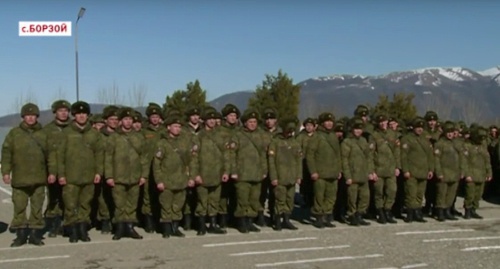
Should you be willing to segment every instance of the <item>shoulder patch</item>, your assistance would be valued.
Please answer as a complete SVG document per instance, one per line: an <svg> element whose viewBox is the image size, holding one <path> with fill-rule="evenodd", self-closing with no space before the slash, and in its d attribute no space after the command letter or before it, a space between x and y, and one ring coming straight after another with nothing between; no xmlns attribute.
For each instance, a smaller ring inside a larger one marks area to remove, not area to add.
<svg viewBox="0 0 500 269"><path fill-rule="evenodd" d="M466 150L463 152L465 156L468 156L468 151Z"/></svg>
<svg viewBox="0 0 500 269"><path fill-rule="evenodd" d="M155 156L160 159L163 157L163 153L161 149L158 149L156 152Z"/></svg>
<svg viewBox="0 0 500 269"><path fill-rule="evenodd" d="M375 149L375 147L374 143L370 143L369 146L370 149Z"/></svg>
<svg viewBox="0 0 500 269"><path fill-rule="evenodd" d="M269 150L268 153L268 155L272 156L276 154L275 153L273 150Z"/></svg>
<svg viewBox="0 0 500 269"><path fill-rule="evenodd" d="M197 152L198 150L198 145L194 144L192 147L191 151L193 152Z"/></svg>
<svg viewBox="0 0 500 269"><path fill-rule="evenodd" d="M439 149L435 149L434 153L437 155L440 154L440 150Z"/></svg>
<svg viewBox="0 0 500 269"><path fill-rule="evenodd" d="M402 145L403 150L404 149L407 149L408 147L408 143L407 145L406 143Z"/></svg>

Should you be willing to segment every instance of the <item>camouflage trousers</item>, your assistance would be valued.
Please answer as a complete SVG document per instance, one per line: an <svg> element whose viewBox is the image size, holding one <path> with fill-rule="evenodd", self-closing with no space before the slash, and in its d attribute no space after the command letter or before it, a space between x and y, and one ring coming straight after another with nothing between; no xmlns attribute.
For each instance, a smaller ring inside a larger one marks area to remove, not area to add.
<svg viewBox="0 0 500 269"><path fill-rule="evenodd" d="M406 208L411 209L421 209L423 200L425 194L427 179L425 178L422 179L418 178L411 177L406 179L404 184L405 192L405 204Z"/></svg>
<svg viewBox="0 0 500 269"><path fill-rule="evenodd" d="M216 186L209 186L211 187L200 186L196 187L197 197L196 216L216 216L219 210L219 204L221 193L221 186L220 185Z"/></svg>
<svg viewBox="0 0 500 269"><path fill-rule="evenodd" d="M236 194L236 200L237 204L236 209L234 215L236 217L249 217L253 218L257 216L259 208L261 207L259 199L261 191L261 182L248 182L239 181L235 182Z"/></svg>
<svg viewBox="0 0 500 269"><path fill-rule="evenodd" d="M56 183L50 184L47 187L47 207L45 213L45 217L49 218L60 217L63 215L63 207L64 209L62 198L62 186L57 183L59 182L54 182Z"/></svg>
<svg viewBox="0 0 500 269"><path fill-rule="evenodd" d="M452 206L456 196L457 192L458 185L459 181L443 182L440 181L436 183L437 190L436 201L436 208L440 208L442 209L449 208Z"/></svg>
<svg viewBox="0 0 500 269"><path fill-rule="evenodd" d="M464 206L467 210L472 208L477 209L479 208L479 201L481 200L484 189L485 183L483 182L467 182L465 186L465 195Z"/></svg>
<svg viewBox="0 0 500 269"><path fill-rule="evenodd" d="M62 197L63 195L64 209L64 225L72 225L78 223L90 223L91 204L94 196L94 184L78 185L70 184L66 184L63 188Z"/></svg>
<svg viewBox="0 0 500 269"><path fill-rule="evenodd" d="M347 187L348 205L347 215L350 216L354 215L356 213L365 214L368 207L370 199L370 195L369 184L368 182L364 183L353 183Z"/></svg>
<svg viewBox="0 0 500 269"><path fill-rule="evenodd" d="M45 186L41 185L36 186L22 187L12 187L12 202L14 207L13 218L11 223L10 228L14 229L21 228L25 228L42 229L44 226L44 222L43 218L42 213L43 204L45 199ZM27 213L28 201L30 205L30 214L27 218Z"/></svg>
<svg viewBox="0 0 500 269"><path fill-rule="evenodd" d="M160 192L159 197L160 204L161 210L160 222L165 223L176 221L180 221L183 216L182 210L185 202L186 192L184 189L180 190L173 190L165 189L164 191Z"/></svg>
<svg viewBox="0 0 500 269"><path fill-rule="evenodd" d="M333 212L334 205L336 201L337 192L338 186L338 181L335 179L318 179L315 181L313 181L313 187L314 199L313 206L310 212L315 215L323 215L332 214Z"/></svg>
<svg viewBox="0 0 500 269"><path fill-rule="evenodd" d="M95 188L98 201L97 218L98 221L109 220L111 220L114 207L113 202L113 200L110 186L106 184L105 180L102 180L96 188Z"/></svg>
<svg viewBox="0 0 500 269"><path fill-rule="evenodd" d="M136 214L139 196L140 185L136 184L131 185L125 184L116 184L112 189L112 193L113 199L115 206L115 212L113 220L114 223L124 222L137 223L137 218Z"/></svg>
<svg viewBox="0 0 500 269"><path fill-rule="evenodd" d="M282 214L291 214L294 206L295 190L295 184L291 184L289 185L278 185L273 188L274 194L274 199L276 217Z"/></svg>
<svg viewBox="0 0 500 269"><path fill-rule="evenodd" d="M382 209L391 210L396 198L397 186L396 177L379 177L377 181L373 183L374 189L374 201L376 209Z"/></svg>

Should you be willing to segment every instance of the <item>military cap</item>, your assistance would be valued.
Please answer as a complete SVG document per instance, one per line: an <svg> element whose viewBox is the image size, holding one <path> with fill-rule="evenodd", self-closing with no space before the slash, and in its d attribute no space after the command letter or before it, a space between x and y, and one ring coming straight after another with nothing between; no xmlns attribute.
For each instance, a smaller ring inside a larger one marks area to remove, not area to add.
<svg viewBox="0 0 500 269"><path fill-rule="evenodd" d="M133 118L133 122L143 122L143 118L142 114L138 111L135 111Z"/></svg>
<svg viewBox="0 0 500 269"><path fill-rule="evenodd" d="M476 128L471 130L471 137L476 140L481 140L486 138L487 136L488 138L488 132L483 128Z"/></svg>
<svg viewBox="0 0 500 269"><path fill-rule="evenodd" d="M295 117L287 117L282 119L281 119L279 123L280 128L285 132L292 132L296 130L299 120Z"/></svg>
<svg viewBox="0 0 500 269"><path fill-rule="evenodd" d="M201 110L197 107L191 107L186 110L186 115L188 116L197 115L201 115Z"/></svg>
<svg viewBox="0 0 500 269"><path fill-rule="evenodd" d="M276 119L278 115L277 116L277 111L273 108L267 108L264 110L264 114L263 117L265 120L270 119Z"/></svg>
<svg viewBox="0 0 500 269"><path fill-rule="evenodd" d="M369 110L367 106L363 105L358 105L355 110L354 113L355 116L367 116L369 112Z"/></svg>
<svg viewBox="0 0 500 269"><path fill-rule="evenodd" d="M388 122L398 122L399 123L396 117L392 116L389 116L388 118Z"/></svg>
<svg viewBox="0 0 500 269"><path fill-rule="evenodd" d="M82 113L86 114L90 114L90 105L86 102L82 101L78 101L74 103L73 103L71 107L71 114L73 115Z"/></svg>
<svg viewBox="0 0 500 269"><path fill-rule="evenodd" d="M63 108L65 108L69 110L71 109L71 105L68 101L64 100L58 100L54 102L53 102L51 106L52 112L55 113L58 109Z"/></svg>
<svg viewBox="0 0 500 269"><path fill-rule="evenodd" d="M222 115L219 111L215 111L216 120L217 119L222 119Z"/></svg>
<svg viewBox="0 0 500 269"><path fill-rule="evenodd" d="M411 124L413 128L423 128L425 125L426 124L424 119L420 117L415 118L412 122L412 124Z"/></svg>
<svg viewBox="0 0 500 269"><path fill-rule="evenodd" d="M24 105L23 106L21 109L21 117L23 117L27 115L36 115L37 117L40 115L40 111L38 106L36 104L30 103L28 103Z"/></svg>
<svg viewBox="0 0 500 269"><path fill-rule="evenodd" d="M181 114L180 110L176 109L170 109L166 111L164 115L164 118L166 118L172 115L182 116L182 112Z"/></svg>
<svg viewBox="0 0 500 269"><path fill-rule="evenodd" d="M95 114L90 117L90 123L94 124L95 123L104 123L104 118L103 120L102 114Z"/></svg>
<svg viewBox="0 0 500 269"><path fill-rule="evenodd" d="M495 125L490 125L489 128L489 130L496 129L498 130L498 127Z"/></svg>
<svg viewBox="0 0 500 269"><path fill-rule="evenodd" d="M218 118L217 117L217 112L215 108L211 108L205 108L201 116L203 120L214 119Z"/></svg>
<svg viewBox="0 0 500 269"><path fill-rule="evenodd" d="M226 104L224 108L223 108L221 112L222 112L222 116L225 117L229 114L232 113L236 113L239 118L241 116L240 111L235 105L231 104Z"/></svg>
<svg viewBox="0 0 500 269"><path fill-rule="evenodd" d="M308 117L310 118L306 118L303 122L303 124L304 128L307 124L311 123L310 124L316 125L316 123L315 119Z"/></svg>
<svg viewBox="0 0 500 269"><path fill-rule="evenodd" d="M104 107L103 111L102 116L104 119L108 119L110 117L114 116L118 116L118 113L119 107L114 105L111 105Z"/></svg>
<svg viewBox="0 0 500 269"><path fill-rule="evenodd" d="M165 119L165 124L168 126L174 124L178 124L182 125L183 124L181 115L174 114L169 116Z"/></svg>
<svg viewBox="0 0 500 269"><path fill-rule="evenodd" d="M335 121L335 118L333 114L329 112L323 112L325 113L321 113L318 117L318 120L320 124L326 121Z"/></svg>
<svg viewBox="0 0 500 269"><path fill-rule="evenodd" d="M345 122L341 120L339 121L337 121L334 127L334 132L344 132L345 130Z"/></svg>
<svg viewBox="0 0 500 269"><path fill-rule="evenodd" d="M251 109L246 109L241 117L241 121L244 122L248 121L250 119L259 119L259 113L255 110Z"/></svg>
<svg viewBox="0 0 500 269"><path fill-rule="evenodd" d="M133 118L135 115L135 110L129 107L122 107L119 111L118 116L119 120L121 120L126 117L131 117L133 120Z"/></svg>
<svg viewBox="0 0 500 269"><path fill-rule="evenodd" d="M374 118L374 121L378 123L388 120L388 118L386 114L382 113L379 113L381 114L377 114Z"/></svg>
<svg viewBox="0 0 500 269"><path fill-rule="evenodd" d="M162 116L162 108L158 104L151 102L147 105L146 112L147 117L149 117L156 114Z"/></svg>
<svg viewBox="0 0 500 269"><path fill-rule="evenodd" d="M467 135L471 133L469 128L466 126L462 128L461 134L463 135Z"/></svg>
<svg viewBox="0 0 500 269"><path fill-rule="evenodd" d="M452 132L456 131L456 125L452 122L448 121L444 123L443 128L443 132L446 133Z"/></svg>
<svg viewBox="0 0 500 269"><path fill-rule="evenodd" d="M467 127L464 121L459 121L458 124L460 129L466 128Z"/></svg>
<svg viewBox="0 0 500 269"><path fill-rule="evenodd" d="M351 119L351 121L350 125L353 130L356 129L363 129L365 125L365 123L362 119L358 117L355 117Z"/></svg>
<svg viewBox="0 0 500 269"><path fill-rule="evenodd" d="M433 111L427 111L424 117L425 120L428 121L435 120L437 121L439 119L437 113Z"/></svg>

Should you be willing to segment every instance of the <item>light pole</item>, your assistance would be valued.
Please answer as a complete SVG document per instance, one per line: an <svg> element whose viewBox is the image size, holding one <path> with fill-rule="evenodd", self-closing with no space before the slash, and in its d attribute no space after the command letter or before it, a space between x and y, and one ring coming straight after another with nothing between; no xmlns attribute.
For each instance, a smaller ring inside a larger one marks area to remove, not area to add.
<svg viewBox="0 0 500 269"><path fill-rule="evenodd" d="M78 21L82 18L84 14L86 9L82 7L81 7L78 13L77 18L75 25L75 55L76 75L76 100L79 101L79 78L78 59Z"/></svg>

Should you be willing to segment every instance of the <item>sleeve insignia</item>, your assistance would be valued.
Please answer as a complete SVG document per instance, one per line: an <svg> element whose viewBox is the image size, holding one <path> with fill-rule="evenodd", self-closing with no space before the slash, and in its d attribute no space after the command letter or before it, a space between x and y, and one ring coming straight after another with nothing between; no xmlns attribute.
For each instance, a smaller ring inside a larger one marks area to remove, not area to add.
<svg viewBox="0 0 500 269"><path fill-rule="evenodd" d="M440 153L440 150L439 149L435 149L434 153L437 155L441 154Z"/></svg>
<svg viewBox="0 0 500 269"><path fill-rule="evenodd" d="M196 144L192 146L192 152L197 152L198 150L198 144L197 146Z"/></svg>
<svg viewBox="0 0 500 269"><path fill-rule="evenodd" d="M375 147L374 143L370 143L369 146L370 149L374 149Z"/></svg>
<svg viewBox="0 0 500 269"><path fill-rule="evenodd" d="M402 145L403 150L404 149L408 149L408 143L407 145L406 143Z"/></svg>
<svg viewBox="0 0 500 269"><path fill-rule="evenodd" d="M464 151L464 155L467 156L468 156L468 151Z"/></svg>
<svg viewBox="0 0 500 269"><path fill-rule="evenodd" d="M269 150L268 153L268 155L272 156L276 154L275 153L273 150Z"/></svg>
<svg viewBox="0 0 500 269"><path fill-rule="evenodd" d="M163 152L159 149L158 149L155 155L157 158L161 159L163 156Z"/></svg>

